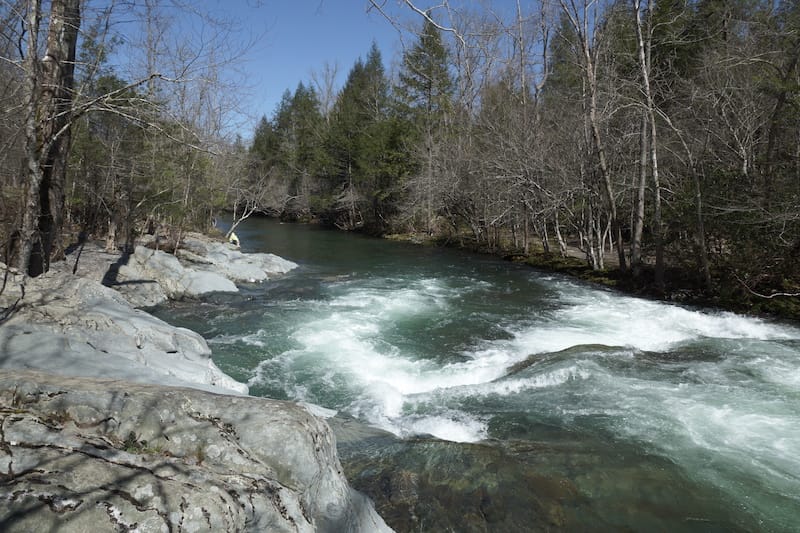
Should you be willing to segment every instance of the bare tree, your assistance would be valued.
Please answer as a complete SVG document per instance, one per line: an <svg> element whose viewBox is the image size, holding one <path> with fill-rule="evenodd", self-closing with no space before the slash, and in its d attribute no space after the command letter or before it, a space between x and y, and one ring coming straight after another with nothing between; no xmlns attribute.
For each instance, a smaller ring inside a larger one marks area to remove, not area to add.
<svg viewBox="0 0 800 533"><path fill-rule="evenodd" d="M95 9L89 2L78 0L52 0L48 5L39 0L21 0L4 4L5 27L12 33L15 26L23 27L15 36L3 36L2 69L9 72L24 101L25 196L15 239L15 265L33 277L49 269L50 260L62 253L62 231L69 206L65 200L68 161L75 124L89 114L112 114L147 133L152 149L165 143L155 141L156 137L187 149L184 168L174 186L185 214L205 185L202 159L215 151L215 144L226 135L226 113L237 105L231 97L239 93L228 75L221 72L230 68L250 43L231 37L236 28L228 21L210 18L188 4L147 0L143 5L113 1L97 8L98 20L84 36L85 55L75 58L83 11ZM141 67L128 72L133 81L125 82L114 74L115 82L101 91L95 81L106 71L102 65L114 43L137 43L132 35L141 28L142 44L125 51L124 56L142 58ZM106 210L112 204L127 206L127 242L133 231L134 208L142 205L143 198L134 198L135 191L143 189L143 183L133 177L146 166L131 159L127 170L118 168L108 176L122 182L112 188L125 196L125 202L106 202ZM199 17L204 27L201 33L178 37L164 8L179 9L187 17ZM124 28L130 32L127 40L116 37L112 14L126 17ZM164 175L153 156L145 183ZM0 147L4 158L11 157L13 144ZM153 193L163 206L174 202L163 199L163 190ZM14 39L20 44L16 50L6 45ZM20 138L11 131L6 140ZM76 83L76 67L81 77ZM86 187L73 187L78 192ZM168 82L172 90L164 90Z"/></svg>
<svg viewBox="0 0 800 533"><path fill-rule="evenodd" d="M654 228L656 252L655 271L655 282L658 289L664 291L664 260L661 194L658 160L658 142L655 106L651 82L653 14L654 0L646 0L646 26L642 22L642 0L632 0L637 41L638 59L641 76L641 87L644 97L645 113L642 125L641 149L643 154L649 149L650 170L652 178L654 201ZM643 196L645 172L644 157L640 162L642 173L640 180L638 202L634 228L634 241L632 245L632 263L636 269L639 265L644 208Z"/></svg>
<svg viewBox="0 0 800 533"><path fill-rule="evenodd" d="M339 67L337 63L325 62L321 70L312 72L311 77L319 99L321 112L327 124L330 120L330 116L338 94L336 87L336 79L339 73Z"/></svg>
<svg viewBox="0 0 800 533"><path fill-rule="evenodd" d="M559 0L564 14L570 22L577 37L581 63L585 84L585 113L599 167L601 180L600 187L608 211L619 260L619 269L624 272L626 268L626 257L621 223L618 215L613 180L606 150L606 146L600 122L598 103L598 56L599 46L604 37L604 29L601 18L604 13L605 3L594 0Z"/></svg>
<svg viewBox="0 0 800 533"><path fill-rule="evenodd" d="M64 208L64 191L72 122L70 114L73 98L74 68L80 16L80 0L52 0L44 54L40 58L38 52L42 16L42 0L28 0L26 21L27 39L24 63L27 79L26 89L27 111L25 130L28 179L23 219L19 237L18 269L33 276L39 275L48 269L53 246L58 247Z"/></svg>

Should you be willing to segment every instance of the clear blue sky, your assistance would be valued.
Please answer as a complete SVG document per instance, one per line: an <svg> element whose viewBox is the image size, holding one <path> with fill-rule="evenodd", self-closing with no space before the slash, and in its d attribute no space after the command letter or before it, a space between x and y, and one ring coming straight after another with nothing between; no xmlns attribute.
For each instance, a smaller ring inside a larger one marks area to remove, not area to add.
<svg viewBox="0 0 800 533"><path fill-rule="evenodd" d="M357 58L366 56L374 39L382 53L387 71L397 51L401 48L398 31L377 12L367 12L368 0L219 0L202 0L202 4L212 13L239 21L243 31L242 40L257 36L257 41L247 54L239 70L246 72L247 84L250 88L245 102L253 117L270 116L285 90L294 90L298 82L310 82L312 70L321 71L325 62L339 66L338 86L342 84ZM394 0L389 0L387 7L397 6ZM241 131L246 138L251 131Z"/></svg>

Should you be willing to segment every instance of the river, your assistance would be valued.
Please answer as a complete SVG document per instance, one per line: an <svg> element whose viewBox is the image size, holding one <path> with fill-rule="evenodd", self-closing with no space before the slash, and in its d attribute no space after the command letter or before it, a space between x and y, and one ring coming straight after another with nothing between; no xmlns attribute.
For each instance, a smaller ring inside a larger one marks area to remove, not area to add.
<svg viewBox="0 0 800 533"><path fill-rule="evenodd" d="M797 531L800 526L800 330L796 325L659 303L632 297L490 257L394 242L263 219L250 219L237 229L244 251L270 251L300 264L300 268L277 280L244 288L239 295L218 295L206 301L174 303L155 311L164 320L199 331L208 341L218 365L230 375L249 384L253 395L310 402L339 413L332 421L344 467L354 486L370 495L389 524L401 531L609 531Z"/></svg>

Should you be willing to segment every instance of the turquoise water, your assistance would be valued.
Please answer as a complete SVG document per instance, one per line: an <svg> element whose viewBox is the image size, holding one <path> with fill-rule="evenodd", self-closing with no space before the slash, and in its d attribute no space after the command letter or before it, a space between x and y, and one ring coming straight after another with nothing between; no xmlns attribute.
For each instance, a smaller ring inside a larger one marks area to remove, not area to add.
<svg viewBox="0 0 800 533"><path fill-rule="evenodd" d="M239 295L218 295L206 301L173 304L157 311L164 319L199 331L208 341L220 368L250 386L252 395L312 402L385 433L378 446L340 436L340 454L355 485L372 496L379 510L395 514L394 527L411 530L560 530L795 531L800 529L800 330L790 324L674 306L630 297L488 257L379 240L306 226L256 219L236 229L246 251L270 251L300 264L298 270L271 282L244 287ZM469 505L479 488L488 507L474 516L454 508L447 519L439 518L449 506L430 503L442 494L457 491L459 505ZM419 496L399 506L396 474L407 472ZM462 464L445 489L430 475ZM377 471L389 477L382 487L372 486ZM538 523L525 518L535 509Z"/></svg>

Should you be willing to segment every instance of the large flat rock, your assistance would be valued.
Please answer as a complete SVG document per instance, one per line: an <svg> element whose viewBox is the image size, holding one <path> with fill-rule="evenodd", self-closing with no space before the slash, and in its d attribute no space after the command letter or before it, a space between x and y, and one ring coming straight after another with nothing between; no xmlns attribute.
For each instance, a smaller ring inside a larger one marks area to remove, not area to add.
<svg viewBox="0 0 800 533"><path fill-rule="evenodd" d="M187 329L172 326L148 313L134 308L117 292L94 281L62 272L52 272L28 281L25 296L17 305L17 310L0 327L0 368L22 368L43 370L69 376L108 377L140 382L191 386L234 393L247 394L247 387L224 374L213 362L210 348L200 335ZM10 285L7 293L0 295L0 305L7 306L15 298L14 285Z"/></svg>
<svg viewBox="0 0 800 533"><path fill-rule="evenodd" d="M220 273L210 270L199 270L192 268L186 268L174 255L141 246L136 246L134 252L118 270L118 283L129 284L151 280L156 281L168 298L177 299L187 297L194 298L214 292L237 292L238 288L232 280Z"/></svg>
<svg viewBox="0 0 800 533"><path fill-rule="evenodd" d="M194 268L217 272L236 282L260 282L288 272L297 267L297 264L273 254L265 253L243 253L237 248L230 244L216 241L197 233L187 233L182 240L183 247L176 253L185 263L190 265Z"/></svg>
<svg viewBox="0 0 800 533"><path fill-rule="evenodd" d="M249 397L218 395L191 389L136 384L120 381L59 377L28 371L0 372L0 530L9 532L50 531L211 531L374 532L389 531L368 500L347 485L337 456L333 435L326 423L296 404Z"/></svg>

